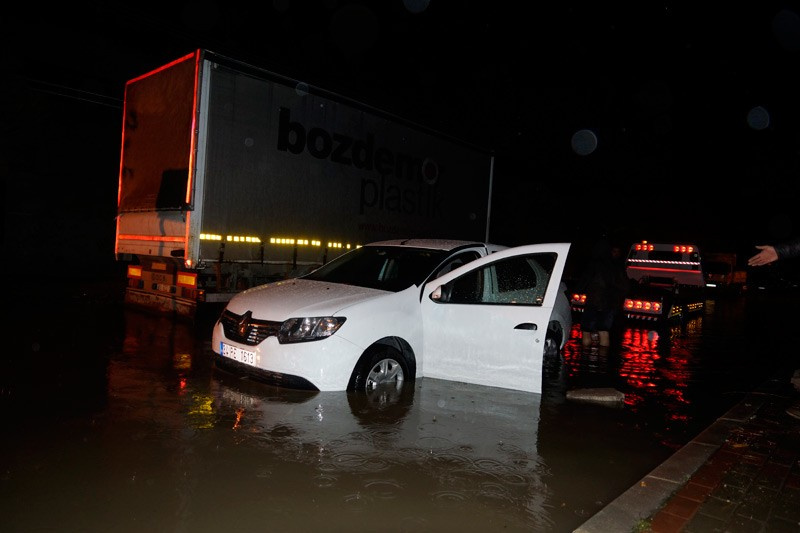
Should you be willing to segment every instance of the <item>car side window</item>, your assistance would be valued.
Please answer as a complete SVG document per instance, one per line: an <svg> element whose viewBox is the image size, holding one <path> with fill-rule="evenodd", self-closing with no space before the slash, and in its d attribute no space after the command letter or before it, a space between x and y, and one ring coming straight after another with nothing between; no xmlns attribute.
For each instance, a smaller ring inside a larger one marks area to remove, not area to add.
<svg viewBox="0 0 800 533"><path fill-rule="evenodd" d="M431 279L434 279L442 276L463 265L473 261L479 258L480 254L475 251L466 251L468 252L461 253L449 259L435 271Z"/></svg>
<svg viewBox="0 0 800 533"><path fill-rule="evenodd" d="M555 253L541 253L507 258L470 272L451 281L448 285L446 302L461 304L542 305L547 287L555 262Z"/></svg>
<svg viewBox="0 0 800 533"><path fill-rule="evenodd" d="M482 302L483 286L483 276L487 269L481 268L470 272L451 281L448 285L448 297L446 301L450 303L457 303L461 304L478 303Z"/></svg>

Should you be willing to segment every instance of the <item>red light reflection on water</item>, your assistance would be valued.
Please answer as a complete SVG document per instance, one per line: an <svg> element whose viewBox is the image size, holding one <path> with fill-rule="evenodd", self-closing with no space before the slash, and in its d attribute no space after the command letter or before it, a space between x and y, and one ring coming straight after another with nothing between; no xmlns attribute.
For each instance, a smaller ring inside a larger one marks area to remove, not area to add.
<svg viewBox="0 0 800 533"><path fill-rule="evenodd" d="M661 357L658 351L661 339L657 332L652 330L628 328L623 332L620 353L620 366L618 374L630 388L630 392L626 391L625 403L630 406L634 406L642 402L646 391L658 387L658 376L657 363Z"/></svg>
<svg viewBox="0 0 800 533"><path fill-rule="evenodd" d="M625 394L624 405L634 411L644 408L663 410L667 423L679 422L684 424L688 422L691 402L686 393L692 377L692 349L691 340L699 335L702 324L702 316L681 325L666 328L650 329L633 325L622 330L618 343L608 348L597 347L585 348L581 347L581 330L579 324L574 324L564 354L568 377L579 381L587 374L607 373L611 382Z"/></svg>
<svg viewBox="0 0 800 533"><path fill-rule="evenodd" d="M692 321L683 329L678 325L660 333L653 329L628 328L623 333L620 352L621 359L619 375L630 388L624 403L633 407L644 401L646 397L656 397L667 410L667 416L670 421L687 421L686 409L691 404L685 394L691 377L690 360L691 353L682 339L689 333L695 332L698 327L700 318Z"/></svg>

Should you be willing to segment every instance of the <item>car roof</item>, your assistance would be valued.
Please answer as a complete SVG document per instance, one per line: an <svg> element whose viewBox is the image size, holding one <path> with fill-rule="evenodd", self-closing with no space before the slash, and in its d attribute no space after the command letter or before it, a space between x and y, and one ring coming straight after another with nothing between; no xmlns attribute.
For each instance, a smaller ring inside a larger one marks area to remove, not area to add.
<svg viewBox="0 0 800 533"><path fill-rule="evenodd" d="M499 251L507 248L506 246L474 241L447 239L414 238L412 239L399 239L387 240L370 243L364 246L402 246L449 251L468 246L485 246L491 251Z"/></svg>

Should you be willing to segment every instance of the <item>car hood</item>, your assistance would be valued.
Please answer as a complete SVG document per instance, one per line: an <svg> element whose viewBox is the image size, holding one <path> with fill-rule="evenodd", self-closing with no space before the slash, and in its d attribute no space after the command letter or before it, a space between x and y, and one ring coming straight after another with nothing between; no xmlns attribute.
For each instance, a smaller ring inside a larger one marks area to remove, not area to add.
<svg viewBox="0 0 800 533"><path fill-rule="evenodd" d="M239 315L251 310L254 318L266 320L281 321L291 317L310 316L333 316L352 305L392 293L380 290L327 282L294 278L255 287L237 294L228 304L226 308Z"/></svg>

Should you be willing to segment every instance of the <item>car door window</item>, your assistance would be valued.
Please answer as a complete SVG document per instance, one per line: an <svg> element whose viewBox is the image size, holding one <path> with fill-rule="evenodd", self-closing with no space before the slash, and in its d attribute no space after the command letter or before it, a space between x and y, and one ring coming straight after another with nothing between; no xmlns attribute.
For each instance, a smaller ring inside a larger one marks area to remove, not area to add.
<svg viewBox="0 0 800 533"><path fill-rule="evenodd" d="M431 278L434 279L448 273L461 266L477 259L481 256L477 251L467 251L450 258L437 269Z"/></svg>
<svg viewBox="0 0 800 533"><path fill-rule="evenodd" d="M484 287L483 281L485 273L488 273L488 268L481 268L470 272L453 280L449 284L449 295L446 301L450 303L468 304L473 303L481 303L483 299Z"/></svg>
<svg viewBox="0 0 800 533"><path fill-rule="evenodd" d="M540 253L521 256L515 256L472 271L451 281L448 285L444 302L461 304L542 305L556 258L554 253Z"/></svg>

